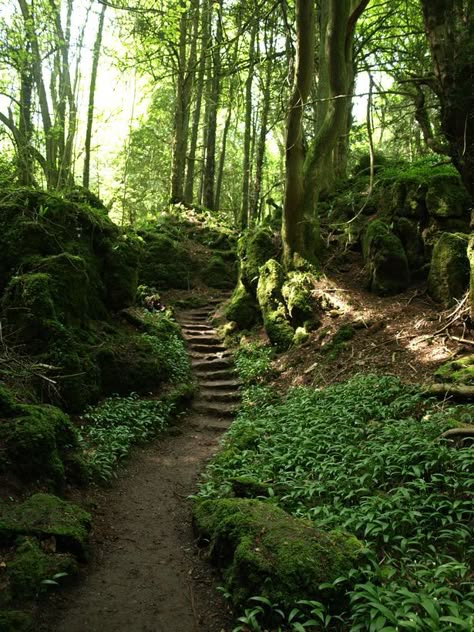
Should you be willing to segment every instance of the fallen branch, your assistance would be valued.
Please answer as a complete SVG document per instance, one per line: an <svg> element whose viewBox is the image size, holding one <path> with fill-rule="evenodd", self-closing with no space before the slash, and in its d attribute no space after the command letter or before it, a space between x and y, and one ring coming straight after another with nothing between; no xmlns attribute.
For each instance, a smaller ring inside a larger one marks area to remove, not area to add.
<svg viewBox="0 0 474 632"><path fill-rule="evenodd" d="M433 384L425 386L423 390L423 394L429 396L439 396L443 397L450 396L457 399L474 399L474 385L457 385L446 383L440 383L438 384Z"/></svg>

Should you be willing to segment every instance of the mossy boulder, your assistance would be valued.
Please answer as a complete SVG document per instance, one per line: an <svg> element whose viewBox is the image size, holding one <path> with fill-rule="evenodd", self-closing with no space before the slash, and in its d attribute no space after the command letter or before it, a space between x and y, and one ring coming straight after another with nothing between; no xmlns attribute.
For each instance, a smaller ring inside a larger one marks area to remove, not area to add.
<svg viewBox="0 0 474 632"><path fill-rule="evenodd" d="M259 274L257 290L257 297L263 319L264 326L271 343L275 346L278 351L283 351L289 348L293 341L294 331L289 322L289 317L284 299L282 293L282 289L284 281L284 272L282 267L276 260L270 259L259 270Z"/></svg>
<svg viewBox="0 0 474 632"><path fill-rule="evenodd" d="M189 289L192 285L192 280L194 273L194 268L192 260L188 252L181 243L164 233L147 231L140 234L144 241L144 249L139 272L139 283L163 289L175 288L180 289Z"/></svg>
<svg viewBox="0 0 474 632"><path fill-rule="evenodd" d="M294 328L305 326L307 328L316 328L319 324L321 319L317 303L313 295L315 284L315 280L314 276L305 272L293 271L288 273L284 281L282 288L282 295L285 301L291 324Z"/></svg>
<svg viewBox="0 0 474 632"><path fill-rule="evenodd" d="M435 372L434 376L437 381L448 383L474 385L474 354L470 354L468 355L446 363L439 367Z"/></svg>
<svg viewBox="0 0 474 632"><path fill-rule="evenodd" d="M78 564L74 557L67 553L59 554L53 552L47 553L41 547L39 542L36 538L26 537L16 549L13 559L7 563L6 572L9 592L14 600L22 600L34 599L39 593L44 592L51 587L49 583L57 573L61 573L70 576L77 574L78 570Z"/></svg>
<svg viewBox="0 0 474 632"><path fill-rule="evenodd" d="M368 284L371 291L380 295L391 295L405 290L408 286L410 278L407 257L400 239L395 235L385 223L380 220L374 220L368 225L363 242L363 252L365 264L368 272Z"/></svg>
<svg viewBox="0 0 474 632"><path fill-rule="evenodd" d="M292 607L299 599L314 599L318 597L318 585L324 582L331 582L357 565L362 553L362 545L355 537L339 531L326 532L319 530L309 521L294 518L275 505L257 500L234 498L230 499L207 500L196 503L193 510L194 526L201 540L208 543L211 560L222 569L226 583L236 604L243 605L250 596L259 595L286 608ZM347 587L343 587L335 598L344 601Z"/></svg>
<svg viewBox="0 0 474 632"><path fill-rule="evenodd" d="M246 289L252 296L256 296L260 267L268 260L277 256L279 251L279 244L278 239L270 228L254 228L245 232L238 242L238 254L240 261L240 278L242 283Z"/></svg>
<svg viewBox="0 0 474 632"><path fill-rule="evenodd" d="M355 336L356 330L350 325L346 324L341 326L331 338L321 347L321 352L326 355L328 359L332 361L336 359L339 355L347 346L347 342Z"/></svg>
<svg viewBox="0 0 474 632"><path fill-rule="evenodd" d="M405 251L409 269L412 273L421 269L426 262L425 257L425 252L424 243L420 233L418 223L405 217L401 217L395 222L394 231L399 238Z"/></svg>
<svg viewBox="0 0 474 632"><path fill-rule="evenodd" d="M433 251L428 279L428 290L431 297L445 307L451 306L456 300L461 298L469 286L470 267L467 253L468 241L468 236L460 233L453 234L449 233L443 233L436 243Z"/></svg>
<svg viewBox="0 0 474 632"><path fill-rule="evenodd" d="M227 262L219 255L213 255L203 268L201 273L203 280L209 287L221 289L229 289L235 286L237 278L237 271L236 266L231 263Z"/></svg>
<svg viewBox="0 0 474 632"><path fill-rule="evenodd" d="M228 320L236 323L240 329L249 329L257 323L260 317L260 315L255 298L250 294L243 284L239 282L236 287L228 304L225 310L225 315Z"/></svg>
<svg viewBox="0 0 474 632"><path fill-rule="evenodd" d="M138 283L138 271L143 248L142 241L130 233L121 236L107 253L104 260L104 280L106 287L108 307L113 310L119 310L133 305L135 301Z"/></svg>
<svg viewBox="0 0 474 632"><path fill-rule="evenodd" d="M461 217L466 213L468 206L468 197L458 174L454 173L441 175L431 178L428 184L425 200L427 211L429 215L441 218L451 217Z"/></svg>
<svg viewBox="0 0 474 632"><path fill-rule="evenodd" d="M0 502L0 544L8 546L15 542L18 536L34 536L41 541L54 536L56 543L56 550L60 553L71 553L82 559L87 558L88 537L91 525L91 515L73 503L64 501L54 495L38 493L21 503Z"/></svg>
<svg viewBox="0 0 474 632"><path fill-rule="evenodd" d="M0 423L0 441L6 451L6 466L26 480L42 480L50 483L55 487L61 488L64 483L64 470L63 457L77 446L77 437L69 418L60 410L54 406L44 405L38 406L20 405L15 412L15 416Z"/></svg>

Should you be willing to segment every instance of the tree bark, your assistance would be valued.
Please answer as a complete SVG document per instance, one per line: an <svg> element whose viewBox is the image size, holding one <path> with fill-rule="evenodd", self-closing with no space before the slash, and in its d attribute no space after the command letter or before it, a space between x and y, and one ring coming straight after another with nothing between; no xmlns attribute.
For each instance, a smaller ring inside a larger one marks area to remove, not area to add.
<svg viewBox="0 0 474 632"><path fill-rule="evenodd" d="M90 181L90 166L91 148L92 130L94 114L95 94L97 81L98 65L101 48L105 14L107 6L103 5L100 15L97 33L93 51L93 57L89 91L89 95L87 115L87 122L85 142L84 164L83 169L83 186L88 189Z"/></svg>
<svg viewBox="0 0 474 632"><path fill-rule="evenodd" d="M470 0L420 0L423 14L425 30L431 53L436 92L440 100L441 112L441 129L447 141L450 156L472 198L474 194L474 93L472 88L474 80L474 49L472 45L474 38L474 2Z"/></svg>
<svg viewBox="0 0 474 632"><path fill-rule="evenodd" d="M251 28L249 47L249 67L245 85L245 111L244 134L242 181L241 208L240 219L240 229L245 230L249 223L249 203L250 181L251 146L252 118L252 86L254 73L255 55L255 43L257 31L257 22L254 21Z"/></svg>

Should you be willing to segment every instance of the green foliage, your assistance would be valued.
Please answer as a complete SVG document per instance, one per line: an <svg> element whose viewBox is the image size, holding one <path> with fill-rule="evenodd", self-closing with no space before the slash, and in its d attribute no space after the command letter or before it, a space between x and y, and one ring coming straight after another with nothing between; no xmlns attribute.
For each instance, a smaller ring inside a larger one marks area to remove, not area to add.
<svg viewBox="0 0 474 632"><path fill-rule="evenodd" d="M238 349L234 355L234 362L240 378L245 385L253 384L264 381L271 376L271 363L275 355L274 349L267 345L252 343L243 345Z"/></svg>
<svg viewBox="0 0 474 632"><path fill-rule="evenodd" d="M460 384L474 384L474 354L470 354L444 364L435 371L434 375L437 380L448 383L452 382Z"/></svg>
<svg viewBox="0 0 474 632"><path fill-rule="evenodd" d="M80 442L83 449L86 466L90 469L91 477L104 481L109 480L113 475L116 465L128 455L133 445L143 442L164 431L170 422L174 407L170 402L148 399L140 399L137 394L133 393L127 397L120 397L116 396L105 400L98 406L90 409L82 416L82 423L80 431Z"/></svg>
<svg viewBox="0 0 474 632"><path fill-rule="evenodd" d="M349 590L350 606L344 614L345 629L355 632L371 629L411 629L421 632L439 630L468 630L473 624L473 596L468 571L473 556L472 539L473 510L468 491L473 484L474 456L471 450L451 448L438 438L441 432L460 423L456 409L439 410L431 404L424 403L414 387L402 385L396 378L365 375L320 391L304 388L293 389L286 397L267 397L244 407L228 433L223 452L210 465L200 491L201 497L212 498L232 494L232 479L243 475L265 483L272 492L272 499L292 515L312 519L320 529L344 529L364 541L371 552L366 567L339 577L338 582L357 580L354 588ZM326 585L321 601L330 606L332 585ZM472 421L472 415L464 411L465 422Z"/></svg>

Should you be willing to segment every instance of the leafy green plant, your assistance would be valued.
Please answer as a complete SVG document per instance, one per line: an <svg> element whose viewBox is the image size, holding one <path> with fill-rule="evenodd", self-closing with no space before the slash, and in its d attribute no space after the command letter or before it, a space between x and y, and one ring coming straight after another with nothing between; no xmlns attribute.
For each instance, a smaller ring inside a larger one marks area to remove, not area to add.
<svg viewBox="0 0 474 632"><path fill-rule="evenodd" d="M110 479L118 462L128 455L133 445L141 443L163 431L169 423L173 410L173 406L158 400L142 399L136 394L132 393L129 397L110 397L97 406L89 409L83 416L80 431L80 439L84 454L86 464L89 468L92 477L105 481Z"/></svg>
<svg viewBox="0 0 474 632"><path fill-rule="evenodd" d="M245 385L253 384L264 381L270 377L272 373L271 366L272 359L274 358L275 352L273 348L267 345L252 343L239 348L234 355L235 364L240 378Z"/></svg>
<svg viewBox="0 0 474 632"><path fill-rule="evenodd" d="M246 391L248 399L228 433L223 450L209 465L198 495L211 498L232 494L231 480L243 475L266 483L274 492L268 502L275 502L294 515L312 520L322 529L344 529L365 542L368 550L366 565L335 581L347 583L350 610L344 615L343 629L353 632L385 630L415 630L419 632L472 629L474 625L474 592L469 570L474 555L473 536L474 512L470 495L474 481L474 456L472 450L452 448L438 436L456 423L457 410L425 401L414 387L403 385L398 379L387 376L360 375L347 382L321 390L295 388L282 398L265 386ZM318 587L328 596L325 605L331 604L332 584ZM258 620L263 617L254 604L246 616ZM324 616L334 617L342 614L329 609ZM322 620L314 630L325 629Z"/></svg>

